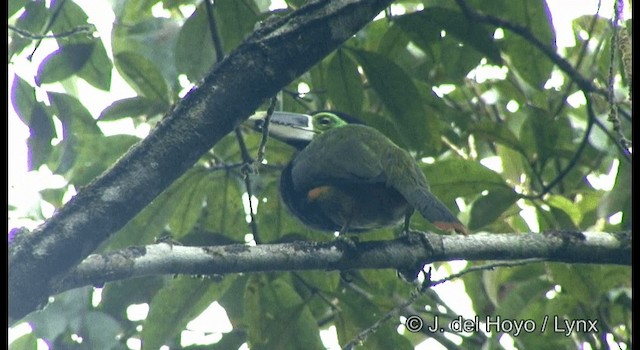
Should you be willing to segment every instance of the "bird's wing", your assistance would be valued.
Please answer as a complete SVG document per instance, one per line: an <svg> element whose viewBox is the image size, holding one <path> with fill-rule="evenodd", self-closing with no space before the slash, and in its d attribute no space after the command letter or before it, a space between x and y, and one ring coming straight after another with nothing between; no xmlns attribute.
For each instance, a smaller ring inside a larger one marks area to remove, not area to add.
<svg viewBox="0 0 640 350"><path fill-rule="evenodd" d="M297 190L305 191L317 186L336 184L363 183L383 183L395 189L426 219L442 230L449 231L454 230L467 235L467 230L442 202L429 191L429 186L425 176L410 154L397 146L376 129L361 125L349 125L328 131L319 136L296 156L292 165L292 181Z"/></svg>
<svg viewBox="0 0 640 350"><path fill-rule="evenodd" d="M421 213L421 215L435 226L442 230L447 232L454 231L467 235L468 232L466 228L436 196L431 193L426 177L420 168L409 154L400 148L390 149L386 157L382 158L382 166L386 171L386 176L389 185L401 193L408 203Z"/></svg>
<svg viewBox="0 0 640 350"><path fill-rule="evenodd" d="M316 137L313 142L300 152L294 160L292 171L293 184L299 189L307 189L315 186L327 184L340 184L353 182L366 183L386 182L386 177L382 165L382 161L375 141L382 142L379 137L384 136L372 128L359 125L349 125L328 131ZM378 148L384 148L381 144Z"/></svg>

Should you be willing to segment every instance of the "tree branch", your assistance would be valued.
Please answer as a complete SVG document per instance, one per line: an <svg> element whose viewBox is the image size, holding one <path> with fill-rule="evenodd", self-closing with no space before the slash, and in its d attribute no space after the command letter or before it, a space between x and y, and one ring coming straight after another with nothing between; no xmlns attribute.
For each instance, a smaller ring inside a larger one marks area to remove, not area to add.
<svg viewBox="0 0 640 350"><path fill-rule="evenodd" d="M498 27L506 29L530 42L533 46L537 48L542 52L563 71L586 93L591 92L607 96L607 91L594 85L593 82L582 76L570 63L557 53L555 49L543 43L525 26L494 16L476 11L464 0L455 0L463 13L471 20L492 25Z"/></svg>
<svg viewBox="0 0 640 350"><path fill-rule="evenodd" d="M113 233L121 228L191 166L216 143L251 114L261 103L318 62L370 21L393 0L354 0L350 1L315 1L288 15L265 22L235 50L214 68L199 87L195 88L184 97L143 141L135 145L108 170L84 188L48 220L32 232L17 235L9 247L9 319L18 319L45 303L52 291L50 287L55 276L65 272L78 263Z"/></svg>
<svg viewBox="0 0 640 350"><path fill-rule="evenodd" d="M631 232L613 233L568 231L554 231L549 233L511 234L475 234L470 236L425 234L429 245L409 244L404 238L387 241L370 241L358 243L355 248L346 249L340 240L323 243L301 241L290 243L250 246L239 244L206 247L178 246L163 243L134 247L99 255L91 255L80 264L52 284L51 288L56 293L87 285L98 285L111 281L158 274L185 274L200 275L276 271L374 269L404 269L435 262L462 259L473 261L480 260L509 261L519 259L534 259L570 263L631 265Z"/></svg>

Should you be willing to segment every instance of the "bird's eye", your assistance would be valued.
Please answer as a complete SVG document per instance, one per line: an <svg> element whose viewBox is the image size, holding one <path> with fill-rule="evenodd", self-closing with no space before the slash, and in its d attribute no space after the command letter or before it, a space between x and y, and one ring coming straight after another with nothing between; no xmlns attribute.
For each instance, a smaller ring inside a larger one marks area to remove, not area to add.
<svg viewBox="0 0 640 350"><path fill-rule="evenodd" d="M320 118L319 123L323 126L329 126L331 123L331 119L327 117L322 117L324 118Z"/></svg>

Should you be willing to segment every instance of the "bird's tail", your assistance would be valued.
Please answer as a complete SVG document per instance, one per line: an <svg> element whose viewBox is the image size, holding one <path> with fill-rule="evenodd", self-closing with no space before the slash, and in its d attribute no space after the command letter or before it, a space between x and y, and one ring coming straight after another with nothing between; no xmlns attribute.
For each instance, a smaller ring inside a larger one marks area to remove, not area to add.
<svg viewBox="0 0 640 350"><path fill-rule="evenodd" d="M415 188L405 193L405 197L412 206L421 213L422 216L438 228L444 231L450 232L455 230L457 232L468 236L468 230L450 211L439 199L428 190L424 188Z"/></svg>

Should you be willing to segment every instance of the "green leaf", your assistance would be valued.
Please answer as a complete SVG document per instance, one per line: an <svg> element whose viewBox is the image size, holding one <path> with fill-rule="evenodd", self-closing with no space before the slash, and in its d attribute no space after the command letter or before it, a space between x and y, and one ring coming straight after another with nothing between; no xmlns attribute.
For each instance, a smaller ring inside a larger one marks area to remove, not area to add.
<svg viewBox="0 0 640 350"><path fill-rule="evenodd" d="M188 186L192 178L202 176L199 174L205 170L201 168L193 168L185 173L166 189L121 229L113 235L113 236L103 248L112 250L125 248L133 245L146 244L152 242L158 237L162 235L168 222L173 216L183 194L183 186Z"/></svg>
<svg viewBox="0 0 640 350"><path fill-rule="evenodd" d="M29 1L24 5L25 11L18 19L15 24L16 27L25 31L39 35L41 34L47 24L47 21L50 15L50 11L46 7L45 1ZM14 55L18 54L25 48L32 44L33 40L29 38L25 38L21 35L14 31L10 31L11 37L11 41L8 47L8 56L10 60Z"/></svg>
<svg viewBox="0 0 640 350"><path fill-rule="evenodd" d="M159 2L156 0L134 0L130 1L116 1L112 3L112 6L117 19L118 17L122 22L127 24L136 23L137 21L144 20L152 16L151 10L152 6Z"/></svg>
<svg viewBox="0 0 640 350"><path fill-rule="evenodd" d="M432 192L445 203L449 202L458 197L476 195L486 190L491 190L499 188L508 189L510 188L499 174L474 161L458 159L449 159L427 165L420 164L429 182Z"/></svg>
<svg viewBox="0 0 640 350"><path fill-rule="evenodd" d="M80 78L82 78L94 87L105 91L109 91L111 84L111 74L113 66L113 63L108 56L105 48L101 41L97 40L95 44L88 61L80 70L77 74Z"/></svg>
<svg viewBox="0 0 640 350"><path fill-rule="evenodd" d="M614 185L611 191L607 193L599 204L597 211L599 217L606 218L618 212L622 212L623 216L621 224L621 227L625 229L631 229L632 217L632 191L630 191L633 181L631 164L624 161L620 161Z"/></svg>
<svg viewBox="0 0 640 350"><path fill-rule="evenodd" d="M329 62L326 72L326 86L327 92L331 100L334 104L335 109L352 115L359 115L362 109L364 96L362 80L357 70L357 66L353 60L342 50L338 50Z"/></svg>
<svg viewBox="0 0 640 350"><path fill-rule="evenodd" d="M258 15L259 11L254 1L220 0L215 2L215 15L218 22L221 37L224 38L223 43L225 51L230 52L252 32L259 19Z"/></svg>
<svg viewBox="0 0 640 350"><path fill-rule="evenodd" d="M248 327L248 340L252 349L325 349L319 335L318 324L304 301L290 284L283 278L271 280L265 275L251 275L245 293L245 317Z"/></svg>
<svg viewBox="0 0 640 350"><path fill-rule="evenodd" d="M393 25L389 26L385 26L384 31L376 50L374 51L385 54L389 59L394 59L404 50L405 50L410 41L409 37L406 34L402 28L398 25Z"/></svg>
<svg viewBox="0 0 640 350"><path fill-rule="evenodd" d="M176 52L176 67L178 72L186 74L189 80L193 82L200 81L215 63L216 58L206 14L205 3L202 2L181 28L177 41Z"/></svg>
<svg viewBox="0 0 640 350"><path fill-rule="evenodd" d="M403 70L392 61L379 54L360 50L350 49L349 51L362 67L369 82L379 97L390 111L395 121L400 135L404 138L404 143L413 149L419 150L426 149L433 152L440 148L440 127L436 116L429 116L422 105L420 93L411 79Z"/></svg>
<svg viewBox="0 0 640 350"><path fill-rule="evenodd" d="M127 309L130 305L135 304L149 303L157 291L165 285L165 276L146 276L137 278L110 282L105 285L102 291L102 299L97 309L110 315L123 323L128 320Z"/></svg>
<svg viewBox="0 0 640 350"><path fill-rule="evenodd" d="M491 223L497 219L510 207L519 199L519 195L509 188L495 188L486 195L479 198L474 202L470 214L470 218L468 226L470 230L477 230Z"/></svg>
<svg viewBox="0 0 640 350"><path fill-rule="evenodd" d="M551 206L561 210L568 215L572 222L575 227L579 227L578 226L582 220L582 214L576 204L571 201L563 196L557 195L549 195L545 201Z"/></svg>
<svg viewBox="0 0 640 350"><path fill-rule="evenodd" d="M520 142L514 133L509 128L506 124L485 120L470 125L468 130L473 134L488 141L499 143L519 152L525 152Z"/></svg>
<svg viewBox="0 0 640 350"><path fill-rule="evenodd" d="M131 135L115 135L107 137L97 137L90 135L80 134L75 137L76 156L74 165L67 175L69 182L77 186L84 186L101 174L116 162L129 148L141 139Z"/></svg>
<svg viewBox="0 0 640 350"><path fill-rule="evenodd" d="M133 118L143 116L150 118L164 112L166 108L166 104L159 101L140 96L122 99L114 102L103 110L98 118L99 121L111 121L129 117Z"/></svg>
<svg viewBox="0 0 640 350"><path fill-rule="evenodd" d="M176 199L178 202L173 215L169 223L173 238L178 240L191 231L200 217L205 200L206 192L202 190L208 187L206 183L212 179L204 172L197 172L188 183L185 183L181 190L181 197Z"/></svg>
<svg viewBox="0 0 640 350"><path fill-rule="evenodd" d="M441 31L445 31L447 35L452 35L460 42L473 48L487 57L494 64L499 65L503 64L500 55L500 51L493 38L493 33L477 22L471 21L463 14L457 10L448 8L432 6L422 11L412 13L395 18L394 22L400 26L423 51L429 52L434 45L441 41Z"/></svg>
<svg viewBox="0 0 640 350"><path fill-rule="evenodd" d="M108 349L121 348L122 345L118 339L118 337L121 333L121 329L120 324L107 314L96 311L91 311L84 315L83 324L83 331L80 335L87 347L94 349Z"/></svg>
<svg viewBox="0 0 640 350"><path fill-rule="evenodd" d="M101 132L91 114L77 98L67 94L52 92L48 92L47 94L52 106L54 108L56 115L61 121L66 132L65 132L64 136L81 134L88 135L100 135Z"/></svg>
<svg viewBox="0 0 640 350"><path fill-rule="evenodd" d="M27 5L28 1L29 0L9 0L8 3L8 9L7 14L9 19L10 18L21 9L25 7Z"/></svg>
<svg viewBox="0 0 640 350"><path fill-rule="evenodd" d="M220 284L208 279L198 279L186 276L180 276L156 293L151 302L148 316L144 323L141 338L145 347L149 349L158 349L164 344L175 345L171 342L186 327L187 323L204 311L211 303L221 296L235 279L234 277L226 277Z"/></svg>
<svg viewBox="0 0 640 350"><path fill-rule="evenodd" d="M531 308L535 308L537 304L544 300L545 293L551 289L552 284L547 281L539 279L532 279L517 283L506 283L501 285L510 287L507 290L502 292L498 298L498 303L495 314L503 318L518 319L525 319L529 318L527 314Z"/></svg>
<svg viewBox="0 0 640 350"><path fill-rule="evenodd" d="M219 233L235 241L244 242L244 233L248 231L244 208L242 201L242 191L238 183L229 172L219 171L220 172L211 173L206 177L202 191L206 195L205 200L206 204L202 211L202 228L209 231Z"/></svg>
<svg viewBox="0 0 640 350"><path fill-rule="evenodd" d="M53 301L48 303L46 308L38 312L34 312L25 317L24 321L28 322L32 326L34 335L51 343L66 330L78 331L82 323L82 317L88 311L91 306L90 293L93 291L91 286L66 291L55 296Z"/></svg>
<svg viewBox="0 0 640 350"><path fill-rule="evenodd" d="M72 72L92 85L97 88L107 91L109 90L111 81L111 73L113 65L107 54L102 41L88 33L80 32L74 35L57 37L56 40L61 50L65 50L65 47L69 46L73 47L90 46L86 55L81 52L77 52L78 56L73 57L73 52L65 56L71 61L67 62L56 62L62 64L58 71L54 68L47 69L55 71L54 77L46 80L51 81L58 81L64 79L51 80L61 75L71 68L65 66L74 66L78 68ZM88 24L88 17L82 8L73 2L63 2L59 3L62 7L51 27L52 33L57 34L66 33L76 30L81 27L89 27L89 30L95 32L96 28ZM81 49L76 49L73 51L81 51Z"/></svg>
<svg viewBox="0 0 640 350"><path fill-rule="evenodd" d="M37 85L53 83L68 78L82 69L89 60L89 58L95 46L90 43L81 43L63 46L46 57L39 66L36 78Z"/></svg>
<svg viewBox="0 0 640 350"><path fill-rule="evenodd" d="M33 333L29 333L24 335L10 343L8 349L13 350L30 350L37 349L37 337Z"/></svg>
<svg viewBox="0 0 640 350"><path fill-rule="evenodd" d="M529 40L522 37L511 31L506 30L504 35L503 44L503 51L510 58L509 63L522 78L530 85L536 89L542 90L546 82L550 77L554 64L543 52L533 46ZM522 25L540 41L551 49L555 51L555 34L546 2L540 1L521 1L517 2L510 2L501 15Z"/></svg>
<svg viewBox="0 0 640 350"><path fill-rule="evenodd" d="M115 55L114 59L116 66L122 75L137 93L151 100L168 104L170 100L168 93L168 86L163 76L155 65L150 61L141 55L131 52L122 52Z"/></svg>
<svg viewBox="0 0 640 350"><path fill-rule="evenodd" d="M146 18L132 25L121 23L115 23L112 35L112 50L116 67L136 92L143 96L170 104L177 98L176 92L180 88L178 82L178 74L176 66L176 46L181 27L181 20L169 18Z"/></svg>
<svg viewBox="0 0 640 350"><path fill-rule="evenodd" d="M13 82L11 89L11 96L10 96L12 105L18 116L25 125L28 125L34 108L37 103L35 96L35 89L18 75L14 75Z"/></svg>
<svg viewBox="0 0 640 350"><path fill-rule="evenodd" d="M28 152L28 170L35 170L48 161L52 151L52 146L51 141L56 135L55 128L51 117L39 102L33 108L28 127L29 125L30 134L27 140Z"/></svg>
<svg viewBox="0 0 640 350"><path fill-rule="evenodd" d="M530 105L527 109L527 118L523 124L520 132L520 136L523 145L529 155L529 158L539 160L542 164L550 158L556 155L555 149L559 139L559 133L558 122L550 116L548 112Z"/></svg>
<svg viewBox="0 0 640 350"><path fill-rule="evenodd" d="M337 295L340 307L340 312L336 315L335 324L340 344L344 345L355 338L358 333L364 329L370 327L373 322L381 317L385 312L365 297L349 288L347 288ZM381 349L413 349L413 347L407 338L400 335L396 329L399 324L395 323L387 322L368 337L363 344L363 348L372 350Z"/></svg>
<svg viewBox="0 0 640 350"><path fill-rule="evenodd" d="M48 96L51 103L52 111L62 123L63 135L62 134L63 141L54 147L54 153L58 156L48 162L49 167L57 174L65 174L70 170L75 163L77 157L80 150L79 145L81 137L90 142L97 142L96 137L102 134L88 110L74 97L70 95L61 93L48 92ZM91 149L85 149L86 152L91 152Z"/></svg>
<svg viewBox="0 0 640 350"><path fill-rule="evenodd" d="M11 89L11 99L14 109L19 117L29 128L30 134L27 140L28 152L28 169L31 170L37 169L48 161L53 149L51 143L52 140L56 135L53 119L44 105L36 100L34 88L18 76L14 74L14 80Z"/></svg>

